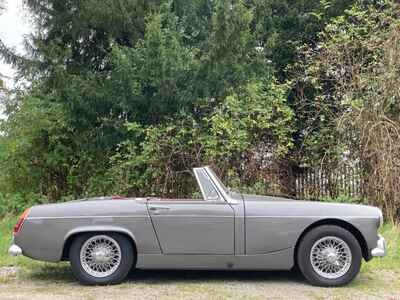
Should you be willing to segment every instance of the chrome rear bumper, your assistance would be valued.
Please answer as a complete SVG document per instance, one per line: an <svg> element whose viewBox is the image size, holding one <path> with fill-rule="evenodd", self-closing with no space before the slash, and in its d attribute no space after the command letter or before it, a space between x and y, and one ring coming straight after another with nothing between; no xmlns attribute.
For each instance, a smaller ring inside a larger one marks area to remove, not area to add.
<svg viewBox="0 0 400 300"><path fill-rule="evenodd" d="M13 256L17 256L22 254L22 249L18 246L16 244L12 244L9 249L8 252L9 254Z"/></svg>
<svg viewBox="0 0 400 300"><path fill-rule="evenodd" d="M381 257L385 256L387 251L386 248L386 242L383 236L379 235L378 236L379 238L377 242L377 247L371 250L371 255L374 257Z"/></svg>

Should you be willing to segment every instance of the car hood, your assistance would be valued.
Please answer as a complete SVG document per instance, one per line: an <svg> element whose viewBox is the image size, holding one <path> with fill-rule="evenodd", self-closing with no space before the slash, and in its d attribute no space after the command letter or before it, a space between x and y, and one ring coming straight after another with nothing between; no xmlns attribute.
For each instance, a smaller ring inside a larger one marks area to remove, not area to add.
<svg viewBox="0 0 400 300"><path fill-rule="evenodd" d="M267 196L263 196L243 194L243 198L247 205L248 206L264 208L272 214L284 216L288 215L295 216L314 216L337 217L371 217L379 219L382 213L379 208L372 206L365 205L344 203L328 202L314 201L296 200L288 198Z"/></svg>

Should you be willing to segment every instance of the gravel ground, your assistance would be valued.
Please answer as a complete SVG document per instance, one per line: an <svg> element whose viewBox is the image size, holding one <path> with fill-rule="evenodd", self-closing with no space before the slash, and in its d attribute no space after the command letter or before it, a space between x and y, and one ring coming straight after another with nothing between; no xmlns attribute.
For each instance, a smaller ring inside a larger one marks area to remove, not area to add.
<svg viewBox="0 0 400 300"><path fill-rule="evenodd" d="M309 286L299 274L292 272L230 272L190 271L135 271L124 284L112 286L94 287L82 286L75 282L68 267L57 267L47 266L33 270L11 267L0 268L0 299L38 299L42 300L53 299L167 299L270 299L381 299L400 300L400 273L392 271L384 271L372 274L360 274L354 282L345 288L321 288Z"/></svg>

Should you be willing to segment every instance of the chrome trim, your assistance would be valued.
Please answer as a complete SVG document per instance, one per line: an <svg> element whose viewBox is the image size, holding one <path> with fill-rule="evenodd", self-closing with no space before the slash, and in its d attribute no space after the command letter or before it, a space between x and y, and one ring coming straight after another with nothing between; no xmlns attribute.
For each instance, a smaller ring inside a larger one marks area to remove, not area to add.
<svg viewBox="0 0 400 300"><path fill-rule="evenodd" d="M213 202L226 203L225 198L221 190L220 186L218 186L216 181L207 170L206 168L201 167L199 168L193 168L193 171L197 182L203 196L203 200L209 202ZM199 173L197 172L204 172L206 176L210 179L212 185L216 191L218 195L218 198L211 199L207 199L206 196L205 191L202 184L200 180Z"/></svg>
<svg viewBox="0 0 400 300"><path fill-rule="evenodd" d="M310 254L310 260L313 270L319 275L325 278L330 279L336 279L341 277L347 273L350 268L352 264L352 254L350 248L346 242L340 238L335 236L327 236L322 238L315 242L311 249Z"/></svg>
<svg viewBox="0 0 400 300"><path fill-rule="evenodd" d="M171 214L167 215L157 214L157 217L166 217L183 218L232 218L232 215L196 215L177 215ZM154 211L151 213L154 214ZM227 203L226 205L228 205Z"/></svg>
<svg viewBox="0 0 400 300"><path fill-rule="evenodd" d="M217 189L217 190L222 196L227 203L234 205L238 204L237 200L231 198L227 192L226 194L226 192L215 177L213 173L210 171L210 167L208 166L204 166L206 167L202 167L206 170L206 172Z"/></svg>
<svg viewBox="0 0 400 300"><path fill-rule="evenodd" d="M386 242L383 236L382 235L378 235L379 238L377 242L377 247L371 250L371 255L374 257L383 257L386 255L387 251Z"/></svg>
<svg viewBox="0 0 400 300"><path fill-rule="evenodd" d="M18 245L14 244L12 244L9 249L8 251L9 255L13 256L17 256L22 255L22 250Z"/></svg>
<svg viewBox="0 0 400 300"><path fill-rule="evenodd" d="M122 259L122 252L118 242L109 236L105 235L97 235L88 239L81 248L80 255L80 262L82 267L86 273L94 277L98 278L102 278L113 275L119 267L121 263Z"/></svg>
<svg viewBox="0 0 400 300"><path fill-rule="evenodd" d="M356 218L360 220L365 220L376 219L376 217L374 217L362 216L362 217L354 215L344 215L340 216L332 215L326 215L320 214L322 215L257 215L250 215L245 217L248 218L329 218L340 219L345 220L349 218L353 219Z"/></svg>
<svg viewBox="0 0 400 300"><path fill-rule="evenodd" d="M144 218L148 219L150 217L147 215L136 215L114 216L101 216L103 215L95 216L89 215L87 216L66 216L44 217L27 217L26 220L39 220L44 219L42 220L51 219L71 219L94 218L102 218L106 219L113 218ZM341 219L351 218L355 218L364 220L376 218L374 217L369 217L365 216L361 217L348 215L349 216L333 216L321 215L317 216L309 215L311 216L303 215L279 215L271 216L273 215L253 216L251 215L246 218L318 218L325 217ZM195 204L204 205L204 203L211 204L209 203L218 204L226 204L225 201L197 201L196 199L196 203L191 202L190 204ZM159 203L166 204L188 204L184 202L186 201L177 201L163 201ZM229 201L227 201L230 204L237 204L237 202L232 203Z"/></svg>
<svg viewBox="0 0 400 300"><path fill-rule="evenodd" d="M147 215L134 215L114 216L101 216L103 215L95 216L89 215L87 216L67 216L41 217L29 217L25 219L28 220L39 220L44 219L42 220L49 219L73 219L92 218L102 218L106 219L115 218L149 218L149 216Z"/></svg>

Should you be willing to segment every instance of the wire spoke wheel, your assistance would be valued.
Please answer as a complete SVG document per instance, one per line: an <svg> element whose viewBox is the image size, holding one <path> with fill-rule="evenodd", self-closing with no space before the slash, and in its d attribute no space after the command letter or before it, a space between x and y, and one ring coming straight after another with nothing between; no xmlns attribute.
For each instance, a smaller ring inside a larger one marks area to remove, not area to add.
<svg viewBox="0 0 400 300"><path fill-rule="evenodd" d="M349 245L345 241L338 237L334 236L326 236L316 241L313 245L311 249L310 255L310 259L313 270L319 275L325 278L330 279L335 279L339 278L347 273L351 266L352 260L352 254Z"/></svg>
<svg viewBox="0 0 400 300"><path fill-rule="evenodd" d="M90 275L97 278L101 278L109 276L113 274L118 268L121 262L121 249L118 243L114 239L109 236L103 235L97 235L88 239L83 245L80 252L80 260L82 268Z"/></svg>

